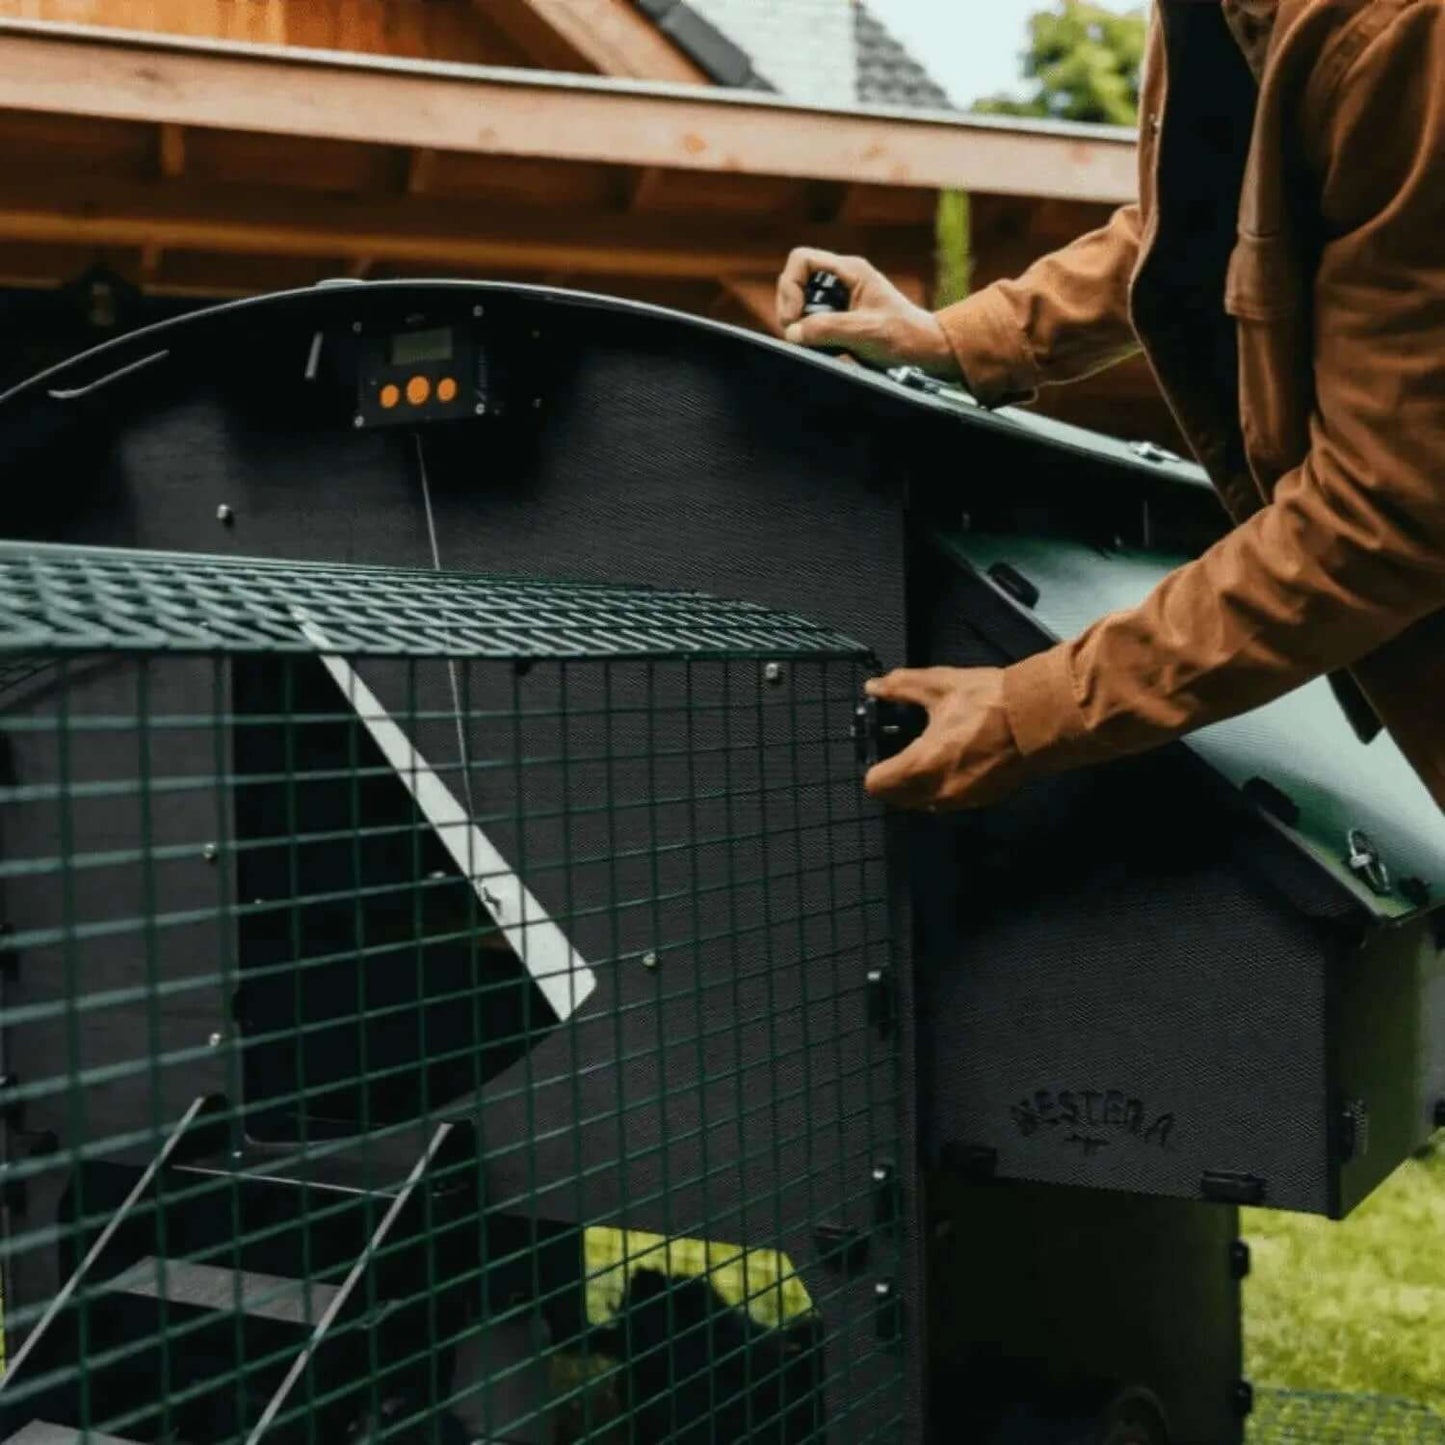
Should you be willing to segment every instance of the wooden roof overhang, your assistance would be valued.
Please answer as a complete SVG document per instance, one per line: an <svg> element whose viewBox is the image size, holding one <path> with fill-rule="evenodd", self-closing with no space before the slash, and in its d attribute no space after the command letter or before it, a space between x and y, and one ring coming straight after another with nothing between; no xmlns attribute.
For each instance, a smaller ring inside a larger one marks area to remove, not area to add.
<svg viewBox="0 0 1445 1445"><path fill-rule="evenodd" d="M787 247L800 241L870 254L919 281L929 273L934 196L941 187L1098 209L1130 195L1135 157L1132 135L1062 127L1021 127L947 115L823 111L758 93L0 20L0 145L8 159L0 192L0 281L16 285L74 274L75 253L106 251L153 288L234 293L323 275L442 271L719 287L772 274Z"/></svg>

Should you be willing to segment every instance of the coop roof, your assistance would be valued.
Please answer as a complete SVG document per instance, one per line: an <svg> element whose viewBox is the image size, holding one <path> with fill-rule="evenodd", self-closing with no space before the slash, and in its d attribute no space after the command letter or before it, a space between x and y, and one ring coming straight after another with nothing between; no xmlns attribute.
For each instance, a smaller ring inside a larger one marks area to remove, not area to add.
<svg viewBox="0 0 1445 1445"><path fill-rule="evenodd" d="M376 656L573 659L779 657L863 658L866 649L826 627L749 602L723 600L694 592L432 572L9 542L0 544L0 658L23 659L112 651L185 653L256 652L364 654Z"/></svg>
<svg viewBox="0 0 1445 1445"><path fill-rule="evenodd" d="M1410 914L1425 903L1436 908L1445 897L1445 817L1388 735L1366 745L1354 734L1325 681L1320 680L1245 716L1208 727L1189 738L1188 746L1247 797L1260 797L1260 788L1289 806L1284 814L1265 808L1267 818L1370 911L1385 918ZM1103 616L1136 605L1187 557L1120 550L1106 553L1079 541L1031 536L994 536L972 533L946 538L945 549L984 577L1001 562L1025 576L1039 592L1027 615L1055 638L1072 637ZM1383 891L1368 887L1348 864L1358 834L1376 846L1389 874Z"/></svg>

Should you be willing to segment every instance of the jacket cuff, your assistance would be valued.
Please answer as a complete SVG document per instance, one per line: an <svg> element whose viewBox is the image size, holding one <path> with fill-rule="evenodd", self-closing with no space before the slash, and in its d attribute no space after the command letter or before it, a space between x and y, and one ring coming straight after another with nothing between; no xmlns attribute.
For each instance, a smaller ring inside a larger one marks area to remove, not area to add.
<svg viewBox="0 0 1445 1445"><path fill-rule="evenodd" d="M1044 765L1040 770L1047 771L1049 762L1064 766L1085 751L1088 729L1075 692L1068 644L1062 644L1005 668L1003 676L1003 697L1005 710L1020 757Z"/></svg>
<svg viewBox="0 0 1445 1445"><path fill-rule="evenodd" d="M983 405L991 407L1033 399L1040 383L1039 371L1024 333L1004 295L997 286L991 286L936 314L961 370L966 386Z"/></svg>

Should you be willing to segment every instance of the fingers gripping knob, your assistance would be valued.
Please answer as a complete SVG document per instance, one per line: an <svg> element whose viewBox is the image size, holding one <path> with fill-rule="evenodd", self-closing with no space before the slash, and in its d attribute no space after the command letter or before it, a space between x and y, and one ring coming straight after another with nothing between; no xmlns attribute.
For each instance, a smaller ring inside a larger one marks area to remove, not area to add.
<svg viewBox="0 0 1445 1445"><path fill-rule="evenodd" d="M844 314L851 310L851 294L847 285L834 273L818 269L811 274L804 288L803 317ZM845 348L834 346L823 346L813 348L827 355L840 356L845 354Z"/></svg>
<svg viewBox="0 0 1445 1445"><path fill-rule="evenodd" d="M920 737L928 724L928 713L922 706L871 697L867 697L858 706L855 713L854 738L859 766L866 769L896 756Z"/></svg>

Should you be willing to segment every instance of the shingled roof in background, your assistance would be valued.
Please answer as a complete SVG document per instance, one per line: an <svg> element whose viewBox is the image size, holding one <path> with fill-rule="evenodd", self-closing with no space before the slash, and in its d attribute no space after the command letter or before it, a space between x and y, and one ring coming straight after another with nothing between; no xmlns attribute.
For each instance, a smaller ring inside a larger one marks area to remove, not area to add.
<svg viewBox="0 0 1445 1445"><path fill-rule="evenodd" d="M856 98L862 104L951 111L955 106L946 91L933 78L927 70L863 3L855 3L855 28L857 63Z"/></svg>
<svg viewBox="0 0 1445 1445"><path fill-rule="evenodd" d="M735 88L771 90L776 89L758 73L748 52L735 43L686 0L634 0L638 7L718 84Z"/></svg>
<svg viewBox="0 0 1445 1445"><path fill-rule="evenodd" d="M835 106L859 104L935 110L955 109L945 90L861 0L634 0L669 37L721 86L773 90L794 99Z"/></svg>

